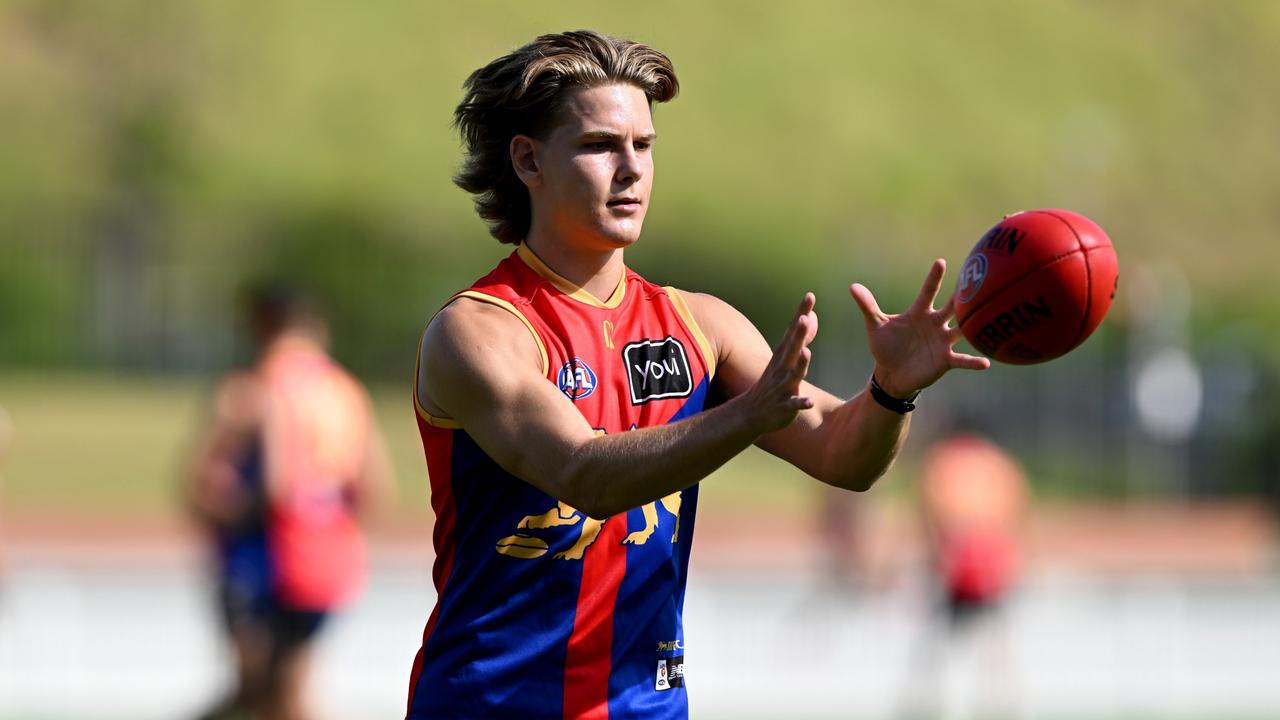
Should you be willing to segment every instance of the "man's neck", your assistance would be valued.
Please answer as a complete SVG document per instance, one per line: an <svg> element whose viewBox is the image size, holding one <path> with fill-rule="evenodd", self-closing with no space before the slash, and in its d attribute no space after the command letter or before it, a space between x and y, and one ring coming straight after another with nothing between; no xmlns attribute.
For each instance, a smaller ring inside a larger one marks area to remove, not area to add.
<svg viewBox="0 0 1280 720"><path fill-rule="evenodd" d="M609 298L618 286L624 265L622 248L613 248L596 251L586 251L553 241L548 241L531 233L525 243L550 269L575 285L582 288L595 297L602 300Z"/></svg>
<svg viewBox="0 0 1280 720"><path fill-rule="evenodd" d="M315 352L325 352L325 344L322 338L314 331L301 328L291 328L282 331L266 342L261 349L260 356L264 358L276 353L292 349L303 349Z"/></svg>

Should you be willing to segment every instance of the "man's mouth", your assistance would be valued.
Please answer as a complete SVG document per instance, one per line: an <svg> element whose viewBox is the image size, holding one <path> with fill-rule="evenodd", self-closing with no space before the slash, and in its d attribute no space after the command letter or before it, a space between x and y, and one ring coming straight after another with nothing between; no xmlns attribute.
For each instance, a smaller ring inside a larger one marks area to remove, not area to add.
<svg viewBox="0 0 1280 720"><path fill-rule="evenodd" d="M613 200L607 202L607 206L613 208L630 208L639 207L641 204L640 200L636 198L631 198L621 198Z"/></svg>

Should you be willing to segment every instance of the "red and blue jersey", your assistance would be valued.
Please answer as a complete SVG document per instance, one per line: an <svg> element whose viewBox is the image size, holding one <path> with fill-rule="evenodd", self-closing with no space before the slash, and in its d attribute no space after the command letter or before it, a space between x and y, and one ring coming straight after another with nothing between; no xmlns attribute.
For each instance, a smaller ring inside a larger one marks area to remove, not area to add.
<svg viewBox="0 0 1280 720"><path fill-rule="evenodd" d="M237 605L259 608L277 604L294 610L325 611L339 607L357 595L365 576L365 546L352 502L359 493L374 429L371 404L359 383L314 343L297 339L276 340L253 371L265 410L261 424L236 462L238 488L252 511L233 526L221 528L218 534L224 586Z"/></svg>
<svg viewBox="0 0 1280 720"><path fill-rule="evenodd" d="M452 419L433 416L418 404L418 423L427 459L436 524L434 581L438 596L412 671L407 718L685 718L688 712L683 670L682 610L697 498L697 486L606 519L593 519L500 468ZM654 285L627 269L610 298L601 301L553 272L523 244L486 276L458 295L501 307L521 320L538 344L547 381L556 385L600 434L671 423L702 411L714 370L714 355L677 290Z"/></svg>
<svg viewBox="0 0 1280 720"><path fill-rule="evenodd" d="M353 503L364 489L364 466L373 438L374 423L370 401L360 383L312 342L278 341L257 370L268 399L262 434L268 491L267 537L272 551L275 591L281 601L296 609L329 610L349 601L360 590L366 571L365 546Z"/></svg>

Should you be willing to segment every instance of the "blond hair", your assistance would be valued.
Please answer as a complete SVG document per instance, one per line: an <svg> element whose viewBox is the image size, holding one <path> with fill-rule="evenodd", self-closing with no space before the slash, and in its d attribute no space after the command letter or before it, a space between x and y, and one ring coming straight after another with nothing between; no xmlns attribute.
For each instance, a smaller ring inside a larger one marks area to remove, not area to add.
<svg viewBox="0 0 1280 720"><path fill-rule="evenodd" d="M617 83L631 84L643 91L650 103L670 101L678 93L678 81L668 56L644 44L602 35L593 31L581 30L545 35L473 72L464 83L466 94L454 112L454 126L459 129L465 146L464 162L453 182L474 196L476 211L489 225L490 234L502 242L517 244L528 234L532 212L527 188L516 176L509 155L510 139L521 134L541 139L554 127L566 91Z"/></svg>

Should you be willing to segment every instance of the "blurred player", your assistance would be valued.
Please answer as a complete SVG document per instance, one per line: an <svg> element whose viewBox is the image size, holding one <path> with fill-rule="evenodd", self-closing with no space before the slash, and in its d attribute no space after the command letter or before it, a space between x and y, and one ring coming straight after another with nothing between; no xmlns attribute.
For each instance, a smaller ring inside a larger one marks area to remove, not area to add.
<svg viewBox="0 0 1280 720"><path fill-rule="evenodd" d="M951 304L934 310L945 264L935 262L914 305L901 315L885 315L867 289L855 284L850 291L863 314L876 372L867 389L845 402L805 382L817 322L813 294L806 294L775 351L741 313L714 297L651 284L626 268L622 253L639 238L653 188L655 142L650 104L673 99L679 86L669 58L648 46L584 31L544 36L471 74L454 117L467 147L458 185L477 195L476 208L496 238L517 248L487 276L449 300L424 332L415 397L432 486L438 598L412 671L407 713L412 718L686 718L682 604L700 480L754 442L830 485L863 491L883 473L904 440L915 395L953 368L985 368L988 361L952 351L959 332L949 326Z"/></svg>
<svg viewBox="0 0 1280 720"><path fill-rule="evenodd" d="M247 323L259 353L253 368L224 377L216 391L211 424L190 468L189 503L210 531L216 549L218 581L227 629L235 652L237 685L228 698L203 717L243 717L298 720L309 716L304 701L308 654L313 638L330 614L356 595L365 574L364 546L356 515L387 488L387 463L369 400L362 386L326 354L326 326L305 297L288 287L265 287L250 293Z"/></svg>
<svg viewBox="0 0 1280 720"><path fill-rule="evenodd" d="M9 413L0 405L0 497L3 497L3 470L12 436L12 423ZM0 508L0 591L4 586L5 564L3 534L3 508Z"/></svg>
<svg viewBox="0 0 1280 720"><path fill-rule="evenodd" d="M928 450L921 469L919 499L936 611L935 621L926 627L908 678L907 718L939 718L943 681L954 663L949 662L956 652L973 652L976 661L967 664L976 677L974 703L981 706L978 717L992 718L1011 716L1013 685L1004 628L999 615L1000 606L1015 584L1029 488L1020 464L994 443L974 430L976 422L958 418L952 430Z"/></svg>
<svg viewBox="0 0 1280 720"><path fill-rule="evenodd" d="M862 498L830 486L824 485L818 488L815 524L820 545L821 561L819 590L823 593L834 594L846 600L855 596L862 588L862 583L868 574L868 548L866 527L869 511Z"/></svg>
<svg viewBox="0 0 1280 720"><path fill-rule="evenodd" d="M2 463L7 453L12 435L12 422L8 413L3 406L0 406L0 463Z"/></svg>

